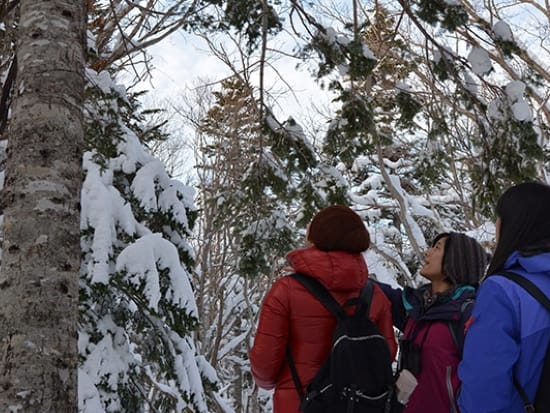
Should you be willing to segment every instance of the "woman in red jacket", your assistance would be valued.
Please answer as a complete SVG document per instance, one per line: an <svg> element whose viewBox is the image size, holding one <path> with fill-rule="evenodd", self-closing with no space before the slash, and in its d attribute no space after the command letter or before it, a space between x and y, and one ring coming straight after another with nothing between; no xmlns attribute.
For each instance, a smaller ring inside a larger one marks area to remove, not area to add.
<svg viewBox="0 0 550 413"><path fill-rule="evenodd" d="M257 385L265 389L275 389L273 400L274 413L298 413L300 401L286 358L286 350L289 345L300 381L305 388L315 375L330 351L332 334L336 323L334 316L296 280L289 277L282 277L276 281L264 299L253 347L250 352L251 370ZM310 223L307 235L308 247L291 251L287 256L287 260L293 271L314 277L326 287L340 304L358 296L368 277L368 269L362 254L370 245L369 233L360 217L347 206L331 206L320 211ZM397 350L391 315L391 304L377 285L375 284L370 312L370 317L387 340L393 358Z"/></svg>

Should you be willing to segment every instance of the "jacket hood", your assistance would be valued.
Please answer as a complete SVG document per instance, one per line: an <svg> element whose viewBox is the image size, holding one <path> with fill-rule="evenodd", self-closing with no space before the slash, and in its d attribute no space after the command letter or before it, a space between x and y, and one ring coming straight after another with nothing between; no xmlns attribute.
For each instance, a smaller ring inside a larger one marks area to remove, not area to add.
<svg viewBox="0 0 550 413"><path fill-rule="evenodd" d="M522 252L516 251L510 255L503 266L505 270L511 269L519 265L525 272L530 273L547 273L550 277L550 252L544 252L534 255L526 255Z"/></svg>
<svg viewBox="0 0 550 413"><path fill-rule="evenodd" d="M308 275L317 279L328 289L334 291L347 291L358 290L362 288L368 279L368 271L366 263L363 257L360 253L352 253L341 251L322 251L314 247L292 250L286 257L288 262L292 267L294 271Z"/></svg>

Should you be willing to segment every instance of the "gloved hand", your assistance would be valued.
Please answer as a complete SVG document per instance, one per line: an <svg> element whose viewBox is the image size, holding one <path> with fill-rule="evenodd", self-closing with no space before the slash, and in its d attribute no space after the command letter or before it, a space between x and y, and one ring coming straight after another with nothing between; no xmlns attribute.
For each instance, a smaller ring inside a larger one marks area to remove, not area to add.
<svg viewBox="0 0 550 413"><path fill-rule="evenodd" d="M397 399L400 404L406 405L408 401L411 394L412 394L418 383L414 375L407 369L403 369L399 374L398 378L396 382L397 394Z"/></svg>

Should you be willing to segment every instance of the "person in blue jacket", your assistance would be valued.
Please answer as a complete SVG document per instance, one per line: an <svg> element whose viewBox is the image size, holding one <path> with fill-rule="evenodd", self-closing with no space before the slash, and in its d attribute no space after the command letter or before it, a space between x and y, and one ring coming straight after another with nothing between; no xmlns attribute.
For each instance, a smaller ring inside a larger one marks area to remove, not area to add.
<svg viewBox="0 0 550 413"><path fill-rule="evenodd" d="M524 413L524 403L514 384L514 376L524 389L529 399L533 401L539 382L545 353L550 337L550 315L544 307L513 281L498 275L504 271L515 272L536 284L546 295L550 297L550 186L540 183L522 183L507 190L499 199L496 209L496 248L485 279L480 286L465 340L463 359L459 366L459 376L462 382L459 398L459 405L462 413Z"/></svg>

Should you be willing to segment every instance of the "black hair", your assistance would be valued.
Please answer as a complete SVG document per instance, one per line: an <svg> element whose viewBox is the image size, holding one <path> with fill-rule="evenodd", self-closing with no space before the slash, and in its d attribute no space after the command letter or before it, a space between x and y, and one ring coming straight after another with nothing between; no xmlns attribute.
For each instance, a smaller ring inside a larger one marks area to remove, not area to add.
<svg viewBox="0 0 550 413"><path fill-rule="evenodd" d="M487 273L489 275L501 270L505 262L514 251L518 251L524 255L529 255L532 251L542 245L550 242L550 185L538 182L528 182L511 187L500 197L496 207L496 214L500 221L499 239Z"/></svg>
<svg viewBox="0 0 550 413"><path fill-rule="evenodd" d="M441 238L448 237L452 234L448 232L444 232L437 235L432 242L431 247L434 247L435 245Z"/></svg>
<svg viewBox="0 0 550 413"><path fill-rule="evenodd" d="M441 233L436 236L432 244L432 248L441 238L446 238L442 261L443 273L454 286L467 285L477 286L487 267L489 257L487 253L479 243L473 238L462 233L452 232L447 233Z"/></svg>

